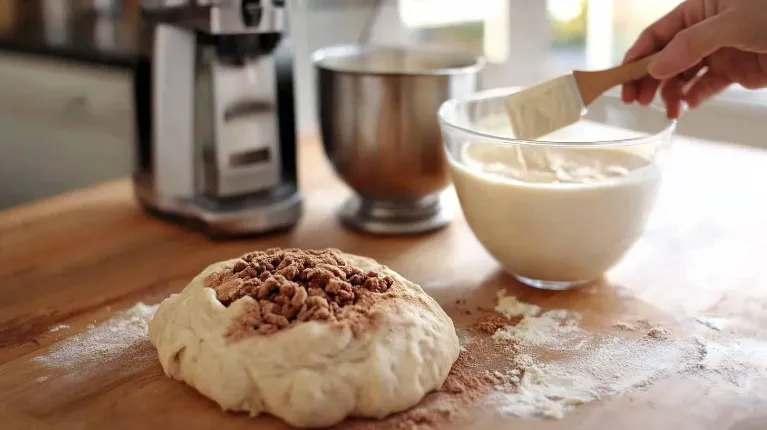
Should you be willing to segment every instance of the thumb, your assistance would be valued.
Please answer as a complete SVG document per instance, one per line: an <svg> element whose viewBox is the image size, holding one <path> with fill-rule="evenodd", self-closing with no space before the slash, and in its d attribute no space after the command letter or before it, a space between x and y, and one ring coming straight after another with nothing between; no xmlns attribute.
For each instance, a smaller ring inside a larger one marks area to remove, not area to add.
<svg viewBox="0 0 767 430"><path fill-rule="evenodd" d="M664 80L677 75L691 68L699 63L706 57L721 47L738 45L738 36L742 33L739 28L739 19L731 12L726 12L707 19L680 32L659 52L648 67L649 74L658 80Z"/></svg>

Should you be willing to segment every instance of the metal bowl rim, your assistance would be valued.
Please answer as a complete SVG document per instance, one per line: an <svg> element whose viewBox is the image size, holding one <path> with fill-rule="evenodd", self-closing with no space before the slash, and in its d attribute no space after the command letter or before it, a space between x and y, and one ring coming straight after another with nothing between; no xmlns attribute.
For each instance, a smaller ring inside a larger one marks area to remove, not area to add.
<svg viewBox="0 0 767 430"><path fill-rule="evenodd" d="M432 46L424 45L416 47L385 45L365 45L347 44L331 46L319 49L313 52L312 59L314 66L318 69L335 73L364 76L444 76L474 74L478 73L486 66L486 59L482 56L472 54L464 50L458 50L441 46ZM409 53L419 53L442 54L446 56L460 56L466 60L467 66L451 67L444 67L413 72L361 70L333 67L322 64L324 60L341 57L348 58L376 51L389 51Z"/></svg>

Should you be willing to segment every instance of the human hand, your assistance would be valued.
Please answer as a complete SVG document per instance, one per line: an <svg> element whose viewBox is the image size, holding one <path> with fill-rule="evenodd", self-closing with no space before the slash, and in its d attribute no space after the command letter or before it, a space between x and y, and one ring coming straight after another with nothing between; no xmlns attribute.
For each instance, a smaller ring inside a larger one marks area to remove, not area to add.
<svg viewBox="0 0 767 430"><path fill-rule="evenodd" d="M638 102L644 106L651 103L659 86L669 117L676 118L681 114L682 101L693 108L735 83L749 89L767 88L767 0L686 0L666 15L645 29L624 57L624 64L660 51L648 66L649 76L624 84L622 90L622 100L627 103Z"/></svg>

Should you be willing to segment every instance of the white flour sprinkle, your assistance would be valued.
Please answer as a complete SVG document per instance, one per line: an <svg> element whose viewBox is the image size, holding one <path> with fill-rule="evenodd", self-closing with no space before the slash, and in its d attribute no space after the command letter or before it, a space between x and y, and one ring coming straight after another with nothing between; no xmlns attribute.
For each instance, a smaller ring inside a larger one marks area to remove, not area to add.
<svg viewBox="0 0 767 430"><path fill-rule="evenodd" d="M50 329L49 330L50 333L53 333L63 329L69 329L70 327L69 325L65 324L60 324L56 326L55 326Z"/></svg>
<svg viewBox="0 0 767 430"><path fill-rule="evenodd" d="M494 310L508 318L511 318L519 316L534 315L539 313L541 309L540 307L522 302L513 296L506 296L505 290L501 290L497 294L498 303Z"/></svg>
<svg viewBox="0 0 767 430"><path fill-rule="evenodd" d="M545 347L555 347L559 349L569 346L577 346L584 337L584 333L577 325L578 315L573 315L570 319L562 317L561 313L549 311L543 313L539 316L526 316L515 326L506 326L499 329L492 336L495 341L517 341L522 345L534 345ZM569 335L569 341L563 346L561 335Z"/></svg>
<svg viewBox="0 0 767 430"><path fill-rule="evenodd" d="M767 379L767 341L755 339L738 338L721 341L709 340L697 335L695 339L706 351L706 355L700 364L701 369L710 371L736 386L741 387L764 386ZM750 372L743 371L749 368Z"/></svg>
<svg viewBox="0 0 767 430"><path fill-rule="evenodd" d="M112 318L97 326L89 325L86 331L52 346L48 354L34 358L35 361L47 367L56 368L74 368L95 362L103 363L120 357L128 349L138 343L146 340L148 323L159 305L146 305L142 303L138 303L132 307L116 315Z"/></svg>
<svg viewBox="0 0 767 430"><path fill-rule="evenodd" d="M694 336L676 339L668 329L651 325L648 321L620 322L612 326L620 330L618 335L590 332L579 327L579 314L563 310L543 311L537 306L528 304L499 292L496 311L504 315L525 316L518 324L502 327L493 334L493 339L498 342L512 341L519 354L509 359L508 366L523 369L524 373L516 390L499 390L490 396L489 402L504 415L526 418L561 418L569 411L581 404L630 392L650 386L663 377L683 374L700 376L706 371L724 378L734 385L756 386L754 381L743 375L767 376L767 343L753 340L740 340L726 345Z"/></svg>

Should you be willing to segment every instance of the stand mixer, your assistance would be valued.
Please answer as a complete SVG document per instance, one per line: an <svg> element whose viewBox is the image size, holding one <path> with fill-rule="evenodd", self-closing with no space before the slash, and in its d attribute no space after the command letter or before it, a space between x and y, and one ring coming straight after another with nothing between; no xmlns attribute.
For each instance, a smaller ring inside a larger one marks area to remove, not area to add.
<svg viewBox="0 0 767 430"><path fill-rule="evenodd" d="M136 168L133 179L136 197L142 206L152 214L191 226L215 237L264 233L292 227L301 218L302 198L297 185L296 144L292 49L286 37L287 26L285 0L144 0L141 4L142 22L141 43L149 52L149 57L140 61L135 72L136 137Z"/></svg>

